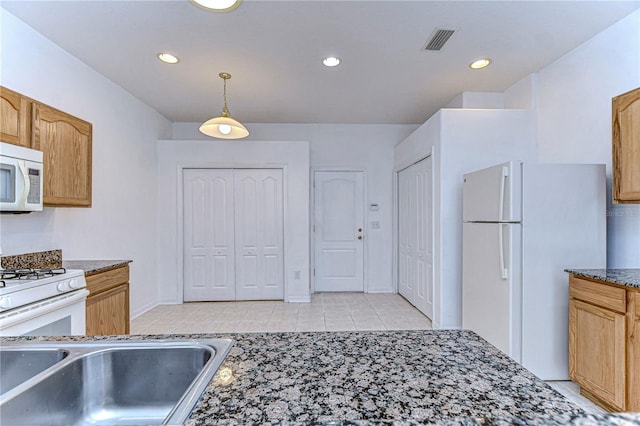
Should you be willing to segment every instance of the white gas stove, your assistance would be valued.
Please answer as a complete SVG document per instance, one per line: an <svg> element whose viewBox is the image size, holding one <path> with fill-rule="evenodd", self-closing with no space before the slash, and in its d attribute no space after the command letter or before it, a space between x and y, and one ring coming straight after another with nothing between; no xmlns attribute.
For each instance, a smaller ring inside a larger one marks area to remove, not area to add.
<svg viewBox="0 0 640 426"><path fill-rule="evenodd" d="M86 289L86 282L83 270L68 270L60 269L10 269L0 270L0 336L21 335L58 335L85 334L85 305L86 297L89 293Z"/></svg>

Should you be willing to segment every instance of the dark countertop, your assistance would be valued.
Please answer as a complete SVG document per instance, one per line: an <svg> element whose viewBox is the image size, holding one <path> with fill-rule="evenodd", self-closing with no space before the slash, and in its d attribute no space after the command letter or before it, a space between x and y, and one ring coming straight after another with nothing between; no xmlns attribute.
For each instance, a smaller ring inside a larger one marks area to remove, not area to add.
<svg viewBox="0 0 640 426"><path fill-rule="evenodd" d="M565 271L580 277L595 279L609 283L621 285L636 288L640 288L640 269L566 269Z"/></svg>
<svg viewBox="0 0 640 426"><path fill-rule="evenodd" d="M129 260L67 260L62 262L62 267L69 269L77 269L84 270L86 275L90 275L102 272L124 266L133 261Z"/></svg>
<svg viewBox="0 0 640 426"><path fill-rule="evenodd" d="M420 331L340 332L196 335L96 336L90 339L101 340L232 338L237 341L221 368L205 391L186 423L190 425L222 424L451 424L597 424L604 417L590 416L538 378L472 332L461 330ZM640 425L640 416L625 421ZM68 340L90 340L85 337L69 337ZM5 338L16 341L30 338ZM609 423L615 417L605 417Z"/></svg>

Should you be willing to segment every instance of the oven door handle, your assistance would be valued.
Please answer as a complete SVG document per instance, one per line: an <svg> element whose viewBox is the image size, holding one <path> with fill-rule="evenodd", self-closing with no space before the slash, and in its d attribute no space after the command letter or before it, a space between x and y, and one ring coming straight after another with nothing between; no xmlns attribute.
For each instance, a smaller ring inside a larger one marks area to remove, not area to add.
<svg viewBox="0 0 640 426"><path fill-rule="evenodd" d="M7 328L23 322L31 320L37 317L48 313L53 312L66 306L74 304L81 300L85 300L90 291L83 289L67 293L20 307L0 313L0 336L4 335L3 330Z"/></svg>

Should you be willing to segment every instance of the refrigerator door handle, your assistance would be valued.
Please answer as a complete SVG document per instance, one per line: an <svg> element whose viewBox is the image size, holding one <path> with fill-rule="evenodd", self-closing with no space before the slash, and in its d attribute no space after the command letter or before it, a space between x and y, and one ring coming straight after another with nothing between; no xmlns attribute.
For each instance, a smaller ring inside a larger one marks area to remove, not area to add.
<svg viewBox="0 0 640 426"><path fill-rule="evenodd" d="M502 169L501 180L500 185L499 204L499 221L504 221L505 194L506 186L506 181L508 177L509 173L509 168L505 165Z"/></svg>
<svg viewBox="0 0 640 426"><path fill-rule="evenodd" d="M500 224L498 228L499 247L500 269L502 279L508 279L509 277L508 269L505 266L505 254L504 256L505 251L503 234L504 234L503 230L508 224Z"/></svg>

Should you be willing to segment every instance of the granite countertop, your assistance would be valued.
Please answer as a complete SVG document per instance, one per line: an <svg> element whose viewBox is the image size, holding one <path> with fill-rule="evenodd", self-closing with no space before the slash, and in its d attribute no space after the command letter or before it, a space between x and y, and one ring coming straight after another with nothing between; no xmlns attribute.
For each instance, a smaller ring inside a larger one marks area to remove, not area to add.
<svg viewBox="0 0 640 426"><path fill-rule="evenodd" d="M640 269L566 269L565 271L580 277L595 279L609 283L621 285L636 288L640 288Z"/></svg>
<svg viewBox="0 0 640 426"><path fill-rule="evenodd" d="M237 340L220 369L201 397L186 423L190 426L213 424L237 425L256 424L483 424L597 424L604 418L609 424L622 423L640 425L640 417L590 416L535 376L472 332L460 330L422 331L341 332L195 335L95 336L90 339L105 340L231 338ZM69 337L68 340L90 340L86 337ZM14 341L31 338L6 338ZM60 338L50 337L38 339L55 340Z"/></svg>
<svg viewBox="0 0 640 426"><path fill-rule="evenodd" d="M67 260L62 262L62 267L69 269L77 269L84 270L86 275L90 275L102 272L124 266L133 261L129 260Z"/></svg>

